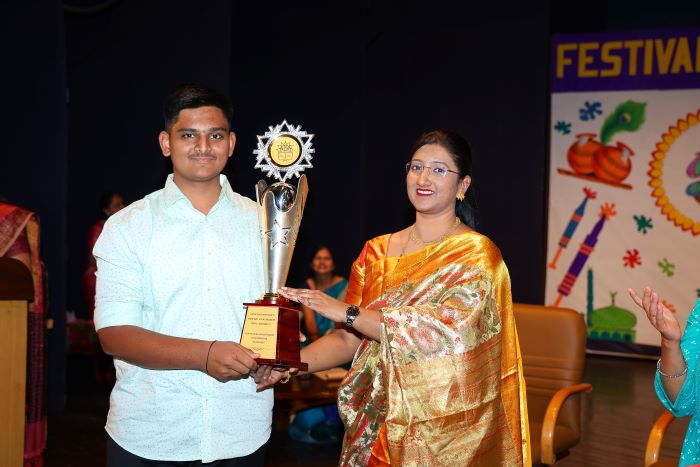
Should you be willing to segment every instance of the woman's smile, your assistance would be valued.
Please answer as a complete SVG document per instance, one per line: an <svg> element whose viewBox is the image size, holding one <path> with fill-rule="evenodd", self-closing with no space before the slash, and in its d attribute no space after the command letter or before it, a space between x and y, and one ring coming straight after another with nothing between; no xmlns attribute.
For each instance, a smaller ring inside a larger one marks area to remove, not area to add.
<svg viewBox="0 0 700 467"><path fill-rule="evenodd" d="M423 188L420 188L416 189L416 195L419 196L423 197L432 196L434 193L434 191L429 189Z"/></svg>

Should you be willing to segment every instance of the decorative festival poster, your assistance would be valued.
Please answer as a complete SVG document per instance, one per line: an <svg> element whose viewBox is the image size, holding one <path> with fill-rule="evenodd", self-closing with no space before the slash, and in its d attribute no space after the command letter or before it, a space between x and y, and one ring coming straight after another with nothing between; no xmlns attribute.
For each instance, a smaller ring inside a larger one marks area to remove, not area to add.
<svg viewBox="0 0 700 467"><path fill-rule="evenodd" d="M545 304L572 308L584 314L588 325L588 349L627 353L658 353L659 335L626 293L629 286L639 291L648 284L659 291L667 307L673 311L683 326L695 301L700 294L700 29L555 36L553 42L547 270Z"/></svg>

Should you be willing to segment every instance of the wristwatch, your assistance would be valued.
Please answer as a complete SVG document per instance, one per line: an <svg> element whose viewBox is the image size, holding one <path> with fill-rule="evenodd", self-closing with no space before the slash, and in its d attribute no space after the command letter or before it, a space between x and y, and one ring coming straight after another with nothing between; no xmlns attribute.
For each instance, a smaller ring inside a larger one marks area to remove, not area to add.
<svg viewBox="0 0 700 467"><path fill-rule="evenodd" d="M355 320L359 314L360 312L360 308L356 305L350 305L346 310L346 326L352 328Z"/></svg>

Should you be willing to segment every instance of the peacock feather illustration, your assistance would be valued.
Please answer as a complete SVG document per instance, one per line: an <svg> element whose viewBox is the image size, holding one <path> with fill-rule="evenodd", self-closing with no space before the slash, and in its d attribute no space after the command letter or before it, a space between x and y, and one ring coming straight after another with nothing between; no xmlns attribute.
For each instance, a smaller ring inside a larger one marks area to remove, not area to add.
<svg viewBox="0 0 700 467"><path fill-rule="evenodd" d="M629 100L618 105L611 114L607 116L601 128L600 135L601 143L607 145L612 139L613 135L620 132L633 132L639 129L645 120L645 113L646 103L636 102Z"/></svg>

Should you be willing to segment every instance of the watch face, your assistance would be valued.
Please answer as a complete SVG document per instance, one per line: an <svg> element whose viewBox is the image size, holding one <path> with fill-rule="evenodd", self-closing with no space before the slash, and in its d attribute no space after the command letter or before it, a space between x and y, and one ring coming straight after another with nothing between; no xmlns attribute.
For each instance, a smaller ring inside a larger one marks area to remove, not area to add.
<svg viewBox="0 0 700 467"><path fill-rule="evenodd" d="M353 305L349 307L348 307L346 311L346 324L348 327L352 327L354 321L359 314L360 310L358 306L357 305Z"/></svg>

